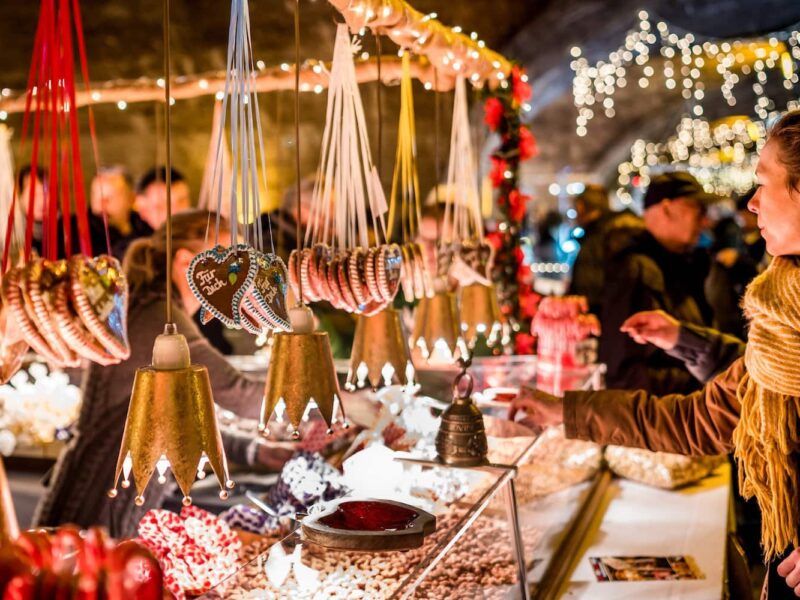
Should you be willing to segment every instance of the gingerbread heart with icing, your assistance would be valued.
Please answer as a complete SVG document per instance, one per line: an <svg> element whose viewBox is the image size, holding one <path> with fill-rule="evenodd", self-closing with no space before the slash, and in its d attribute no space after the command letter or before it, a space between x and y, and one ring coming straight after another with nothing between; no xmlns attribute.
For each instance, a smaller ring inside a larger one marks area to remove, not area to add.
<svg viewBox="0 0 800 600"><path fill-rule="evenodd" d="M127 332L128 286L119 261L111 256L103 255L93 258L80 255L75 255L68 260L68 268L70 283L70 297L72 305L84 325L106 351L118 359L125 360L131 355Z"/></svg>
<svg viewBox="0 0 800 600"><path fill-rule="evenodd" d="M271 328L283 331L291 331L286 298L288 274L286 267L278 255L270 254L255 253L257 270L252 287L248 296L257 312L265 318Z"/></svg>
<svg viewBox="0 0 800 600"><path fill-rule="evenodd" d="M200 253L194 257L187 271L187 279L191 290L204 309L230 328L241 328L241 307L242 301L251 288L256 275L257 267L253 249L244 243L227 248L220 246Z"/></svg>

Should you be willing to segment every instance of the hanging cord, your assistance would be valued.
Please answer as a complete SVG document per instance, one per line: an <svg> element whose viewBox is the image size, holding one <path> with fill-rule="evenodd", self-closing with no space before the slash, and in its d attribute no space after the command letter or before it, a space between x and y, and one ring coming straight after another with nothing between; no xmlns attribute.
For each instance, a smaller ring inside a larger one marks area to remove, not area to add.
<svg viewBox="0 0 800 600"><path fill-rule="evenodd" d="M434 144L434 158L435 180L434 192L436 223L436 240L441 239L442 221L439 214L440 204L439 191L439 187L441 179L440 164L440 94L438 90L438 69L434 66L433 71L434 87L434 117L435 121Z"/></svg>
<svg viewBox="0 0 800 600"><path fill-rule="evenodd" d="M164 0L164 49L165 93L166 108L165 113L165 125L166 137L165 150L166 154L165 161L166 209L167 207L166 222L166 321L169 325L173 323L172 314L172 210L171 187L171 171L172 167L171 156L170 86L171 78L170 71L170 0Z"/></svg>
<svg viewBox="0 0 800 600"><path fill-rule="evenodd" d="M295 95L294 99L295 155L296 181L296 248L298 252L297 260L300 261L301 246L302 242L301 231L301 178L300 180L301 166L299 125L300 103L300 8L299 0L295 0L294 28L295 40ZM298 278L299 297L298 300L302 305L303 299L303 293L302 278Z"/></svg>
<svg viewBox="0 0 800 600"><path fill-rule="evenodd" d="M376 95L378 124L377 129L377 167L379 175L382 174L382 167L383 127L381 90L382 86L382 53L381 38L379 33L375 32L376 49L377 55L376 59L377 73L377 90Z"/></svg>

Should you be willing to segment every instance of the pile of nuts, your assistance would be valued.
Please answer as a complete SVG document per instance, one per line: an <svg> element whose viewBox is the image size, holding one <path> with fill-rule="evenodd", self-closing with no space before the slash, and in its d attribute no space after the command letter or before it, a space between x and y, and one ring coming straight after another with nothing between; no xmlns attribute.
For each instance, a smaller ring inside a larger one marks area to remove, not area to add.
<svg viewBox="0 0 800 600"><path fill-rule="evenodd" d="M264 571L265 557L249 563L239 574L204 597L210 599L224 598L232 600L269 600L288 597L296 600L349 599L376 600L390 597L403 585L411 585L414 581L405 581L442 539L452 534L452 530L466 512L458 508L437 519L437 532L427 538L425 544L420 548L404 552L371 553L334 551L310 544L303 544L302 555L303 563L319 573L318 586L303 589L293 575L278 589L270 584ZM507 586L515 585L518 576L510 534L505 522L483 515L475 521L458 542L416 589L414 598L502 598L508 594ZM525 553L530 565L532 552L540 537L538 531L523 529Z"/></svg>

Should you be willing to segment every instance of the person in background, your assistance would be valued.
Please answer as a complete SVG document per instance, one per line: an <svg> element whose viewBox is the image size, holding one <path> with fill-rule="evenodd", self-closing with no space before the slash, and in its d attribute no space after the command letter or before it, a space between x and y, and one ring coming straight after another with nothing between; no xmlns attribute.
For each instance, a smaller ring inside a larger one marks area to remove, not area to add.
<svg viewBox="0 0 800 600"><path fill-rule="evenodd" d="M755 264L760 272L765 269L769 261L769 256L766 249L766 244L764 239L761 235L758 224L757 215L748 210L747 206L749 202L755 194L757 187L753 187L749 191L737 198L736 204L737 208L737 219L740 225L744 248L752 263Z"/></svg>
<svg viewBox="0 0 800 600"><path fill-rule="evenodd" d="M751 257L745 246L741 229L735 218L725 217L716 223L713 230L713 242L711 248L712 262L709 274L705 283L705 294L713 313L712 325L717 330L731 334L743 340L747 337L746 320L740 307L742 297L747 286L759 272L757 264Z"/></svg>
<svg viewBox="0 0 800 600"><path fill-rule="evenodd" d="M716 201L717 197L706 193L693 176L685 172L672 172L653 177L644 198L644 230L628 239L628 243L608 258L604 275L605 281L599 313L602 329L599 345L599 360L607 365L607 383L609 387L647 390L654 393L687 392L698 388L698 383L680 362L654 347L641 348L620 329L625 320L638 311L663 310L682 321L699 325L709 325L711 316L704 295L703 284L708 272L708 264L694 255L693 251L703 228L707 205Z"/></svg>
<svg viewBox="0 0 800 600"><path fill-rule="evenodd" d="M630 236L641 231L644 226L642 220L631 211L614 212L610 210L608 191L602 186L595 184L588 184L582 193L574 198L574 208L576 213L575 224L583 230L583 236L579 238L580 249L573 266L567 294L585 296L589 304L589 311L594 314L600 314L605 272L606 256L617 252L620 247L625 244Z"/></svg>
<svg viewBox="0 0 800 600"><path fill-rule="evenodd" d="M33 186L34 201L33 206L33 226L32 247L41 256L43 249L43 245L45 205L45 192L47 181L47 170L40 166L38 166L35 181L32 177L32 170L31 165L25 165L18 171L16 184L17 190L17 212L15 217L23 220L21 231L25 232L25 220L28 212L31 190ZM24 243L24 234L20 242Z"/></svg>
<svg viewBox="0 0 800 600"><path fill-rule="evenodd" d="M161 507L172 488L153 481L146 491L144 505L140 507L134 505L135 492L134 488L120 489L116 500L108 499L106 492L112 485L136 369L151 362L154 339L163 332L165 305L166 233L162 226L149 237L137 240L129 247L123 265L130 289L128 327L131 357L118 365L103 367L92 362L84 373L81 410L74 436L62 452L54 468L47 491L36 510L34 526L56 526L67 523L75 524L82 528L98 525L107 527L113 536L122 539L136 536L138 523L146 511ZM179 332L187 338L193 362L208 367L215 402L221 407L248 419L258 419L264 392L263 380L252 380L235 370L200 332L186 309L193 302L182 283L186 277L186 256L195 254L209 247L204 241L208 212L192 211L173 216L172 284L176 292L172 318ZM228 461L250 465L258 464L278 470L294 451L291 444L269 446L259 438L250 438L222 430Z"/></svg>
<svg viewBox="0 0 800 600"><path fill-rule="evenodd" d="M159 228L166 220L166 167L159 166L150 169L142 176L137 185L134 207L144 221L154 230ZM182 173L176 169L171 168L171 191L172 211L173 215L178 214L191 208L190 189Z"/></svg>
<svg viewBox="0 0 800 600"><path fill-rule="evenodd" d="M129 173L121 166L101 168L91 183L89 223L94 254L107 253L109 242L112 255L121 260L133 240L151 235L153 230L133 208L134 200L133 181ZM104 212L108 222L108 241L106 237L104 219Z"/></svg>

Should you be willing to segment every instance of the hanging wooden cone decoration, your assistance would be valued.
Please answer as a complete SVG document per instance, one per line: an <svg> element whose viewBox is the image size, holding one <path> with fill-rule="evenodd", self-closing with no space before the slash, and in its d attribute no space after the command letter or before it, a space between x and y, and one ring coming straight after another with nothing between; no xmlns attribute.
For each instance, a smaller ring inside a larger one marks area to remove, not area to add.
<svg viewBox="0 0 800 600"><path fill-rule="evenodd" d="M201 479L206 462L210 465L220 484L220 498L225 499L234 484L229 477L226 459L217 423L209 374L204 366L191 364L189 348L185 337L178 333L172 317L172 248L170 99L169 0L164 0L165 89L166 113L166 188L167 192L166 253L167 259L165 285L167 292L165 332L155 339L151 366L137 369L114 478L114 487L107 493L112 499L118 495L117 484L125 488L130 487L132 474L136 492L135 503L140 506L145 504L145 490L155 472L159 483L166 484L166 471L171 470L183 494L183 505L191 505L190 489L196 477Z"/></svg>
<svg viewBox="0 0 800 600"><path fill-rule="evenodd" d="M337 273L328 268L327 258L333 257L332 265L343 264L325 248L315 246L303 249L300 212L301 205L299 113L299 59L300 29L299 0L295 0L294 20L295 36L295 150L297 203L296 226L297 248L290 257L288 278L299 301L288 313L292 332L279 331L274 334L270 361L266 378L264 402L262 406L259 429L266 434L273 427L289 427L294 438L299 440L301 423L310 418L311 410L317 409L328 425L328 433L332 433L334 424L338 422L348 428L341 403L341 396L328 333L314 331L314 317L310 308L302 302L311 290L338 289L339 281L348 284L349 269L340 268ZM314 210L319 217L321 205L316 204ZM341 25L337 35L337 45L342 34ZM345 35L349 49L349 38ZM323 275L326 279L324 286L322 279Z"/></svg>
<svg viewBox="0 0 800 600"><path fill-rule="evenodd" d="M130 404L115 474L114 487L108 494L114 498L117 493L116 486L122 474L122 488L129 488L131 472L137 493L136 505L144 504L144 491L156 471L159 483L165 483L167 468L171 470L184 496L184 505L191 504L190 489L198 473L207 461L220 482L220 498L226 498L233 483L229 478L227 464L217 423L209 374L205 367L191 364L188 345L184 336L177 333L175 325L166 325L164 334L157 337L154 345L152 365L138 369L135 376Z"/></svg>
<svg viewBox="0 0 800 600"><path fill-rule="evenodd" d="M404 333L398 311L390 307L370 316L360 315L357 321L346 386L351 391L368 385L374 389L394 384L413 385L415 378L415 373L408 347L407 337Z"/></svg>
<svg viewBox="0 0 800 600"><path fill-rule="evenodd" d="M478 283L473 283L461 289L461 331L464 339L469 347L473 347L478 339L483 336L490 347L498 343L502 330L501 318L496 290L493 285L486 285Z"/></svg>
<svg viewBox="0 0 800 600"><path fill-rule="evenodd" d="M0 455L0 547L3 547L15 539L19 536L19 526L7 477L2 458Z"/></svg>
<svg viewBox="0 0 800 600"><path fill-rule="evenodd" d="M410 341L411 351L414 364L418 366L427 365L433 366L453 364L460 357L467 357L469 353L462 337L456 297L451 291L439 291L431 297L422 299L416 309L414 329Z"/></svg>
<svg viewBox="0 0 800 600"><path fill-rule="evenodd" d="M260 428L263 433L276 426L290 426L294 439L300 438L300 425L309 419L311 411L316 408L327 423L330 433L334 424L338 422L347 427L341 401L341 394L333 361L328 332L313 331L313 314L306 305L297 305L289 311L293 332L277 332L273 337L272 354L266 377L265 396L261 411Z"/></svg>

